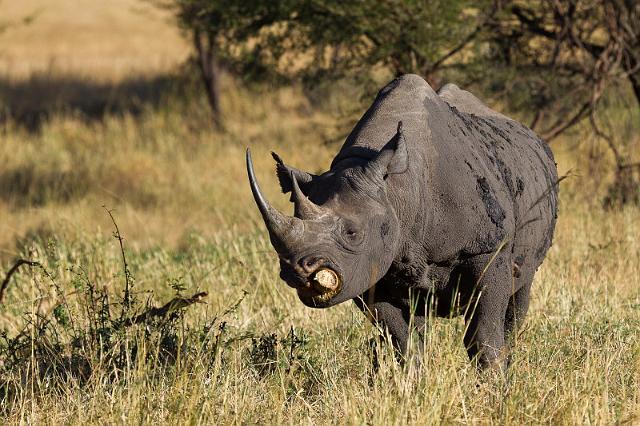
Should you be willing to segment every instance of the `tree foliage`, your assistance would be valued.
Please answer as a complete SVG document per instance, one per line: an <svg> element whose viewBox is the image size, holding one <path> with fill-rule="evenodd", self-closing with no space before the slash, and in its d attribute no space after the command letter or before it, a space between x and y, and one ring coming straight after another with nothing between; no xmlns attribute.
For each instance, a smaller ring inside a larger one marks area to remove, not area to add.
<svg viewBox="0 0 640 426"><path fill-rule="evenodd" d="M492 95L513 109L523 111L531 117L530 126L549 142L585 119L590 123L594 134L605 141L615 157L617 176L632 188L632 169L640 168L638 164L627 161L622 142L602 126L598 114L601 100L613 88L623 85L630 87L640 108L640 2L633 0L384 0L373 2L361 0L285 0L276 2L216 0L173 0L180 22L192 35L200 69L215 116L219 117L217 78L221 66L251 80L272 77L289 80L295 78L314 83L346 77L365 82L377 75L416 73L425 77L436 89L445 79L454 77L459 84L484 89L484 96Z"/></svg>
<svg viewBox="0 0 640 426"><path fill-rule="evenodd" d="M640 2L633 0L531 0L496 0L495 12L485 27L483 41L489 45L484 58L490 72L484 79L493 83L493 91L513 109L528 110L534 115L530 124L545 140L550 141L582 121L588 120L594 135L604 141L613 154L616 166L615 182L607 203L639 201L638 182L633 172L640 164L628 160L630 152L624 152L627 143L611 130L605 131L600 116L600 106L605 95L620 86L630 89L635 99L635 108L640 109Z"/></svg>
<svg viewBox="0 0 640 426"><path fill-rule="evenodd" d="M273 2L250 0L239 2L228 0L175 0L173 4L180 23L191 35L197 54L196 58L215 117L219 117L218 77L221 66L250 79L273 77L284 79L299 78L307 81L348 76L363 79L369 78L373 69L383 70L395 75L411 72L420 74L437 84L439 68L449 59L459 53L475 38L486 18L482 5L488 4L486 0L383 0L376 2L361 0L288 0Z"/></svg>
<svg viewBox="0 0 640 426"><path fill-rule="evenodd" d="M286 2L267 2L256 0L176 0L168 5L175 10L179 23L190 34L196 53L195 61L199 69L213 115L214 120L218 126L222 125L220 108L219 79L221 68L235 68L238 73L246 72L250 68L247 64L256 64L260 61L250 59L253 54L259 57L262 46L260 36L264 28L271 28L279 22L285 22L290 13L290 5Z"/></svg>
<svg viewBox="0 0 640 426"><path fill-rule="evenodd" d="M485 59L491 62L494 75L496 68L508 71L507 75L498 74L503 83L499 87L505 89L517 87L525 95L526 107L537 112L531 126L536 127L543 122L544 116L554 114L557 118L549 122L547 127L540 130L543 136L549 141L581 120L590 117L608 87L623 80L629 82L639 103L640 100L640 3L629 0L574 0L568 1L546 0L522 1L515 0L507 1L499 0L496 12L486 28L486 38L491 47ZM511 103L515 109L523 106Z"/></svg>
<svg viewBox="0 0 640 426"><path fill-rule="evenodd" d="M301 2L300 7L294 15L294 29L305 36L292 38L298 41L295 45L299 51L309 48L314 54L314 61L309 63L307 71L321 71L332 76L348 74L362 75L369 74L372 67L380 67L395 75L418 73L437 84L439 69L446 61L458 53L474 39L486 17L482 7L487 2L463 0L382 0L374 3L360 0L314 0Z"/></svg>

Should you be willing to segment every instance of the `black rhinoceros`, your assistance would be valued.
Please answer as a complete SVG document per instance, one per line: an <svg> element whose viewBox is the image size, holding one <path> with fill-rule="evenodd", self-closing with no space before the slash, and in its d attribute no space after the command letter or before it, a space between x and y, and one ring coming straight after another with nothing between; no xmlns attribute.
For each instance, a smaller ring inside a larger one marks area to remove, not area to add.
<svg viewBox="0 0 640 426"><path fill-rule="evenodd" d="M413 324L420 327L429 312L439 316L464 313L467 324L464 342L469 355L483 367L493 365L506 369L504 348L527 312L532 279L551 244L557 215L557 169L550 149L531 129L485 106L474 95L448 84L436 93L420 76L406 75L392 81L380 91L371 107L361 118L326 172L316 176L286 165L274 153L281 190L290 193L295 206L293 218L274 209L259 190L248 149L247 165L251 189L280 260L281 278L296 290L301 301L309 307L324 308L349 300L386 329L401 354L407 350L410 316L414 314Z"/></svg>

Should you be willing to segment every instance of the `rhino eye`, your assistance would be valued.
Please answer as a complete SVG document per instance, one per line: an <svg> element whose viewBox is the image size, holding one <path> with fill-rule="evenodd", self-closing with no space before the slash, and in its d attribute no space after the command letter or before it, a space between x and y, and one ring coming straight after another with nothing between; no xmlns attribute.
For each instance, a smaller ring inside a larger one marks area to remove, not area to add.
<svg viewBox="0 0 640 426"><path fill-rule="evenodd" d="M354 244L358 244L362 239L362 235L354 226L350 226L348 225L343 228L342 232L344 237L349 243Z"/></svg>

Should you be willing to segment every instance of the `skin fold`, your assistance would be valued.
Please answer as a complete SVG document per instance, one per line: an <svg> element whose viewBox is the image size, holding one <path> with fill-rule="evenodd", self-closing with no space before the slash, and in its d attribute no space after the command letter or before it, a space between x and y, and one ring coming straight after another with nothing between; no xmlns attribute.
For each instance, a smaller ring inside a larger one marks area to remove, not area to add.
<svg viewBox="0 0 640 426"><path fill-rule="evenodd" d="M419 328L427 315L445 316L464 315L467 326L464 343L470 358L482 368L493 367L506 370L508 344L527 312L532 280L551 244L557 216L557 171L553 156L547 145L527 127L486 107L476 97L454 85L446 85L436 93L420 76L408 75L397 78L384 87L348 137L326 173L316 176L286 165L275 153L277 173L283 192L290 193L295 206L293 218L276 211L262 195L254 176L250 153L246 154L251 188L280 261L281 278L296 290L301 301L309 307L324 308L350 300L373 321L387 328L399 353L406 353L410 334L409 323ZM325 289L314 277L322 269L332 271L338 279L338 288Z"/></svg>

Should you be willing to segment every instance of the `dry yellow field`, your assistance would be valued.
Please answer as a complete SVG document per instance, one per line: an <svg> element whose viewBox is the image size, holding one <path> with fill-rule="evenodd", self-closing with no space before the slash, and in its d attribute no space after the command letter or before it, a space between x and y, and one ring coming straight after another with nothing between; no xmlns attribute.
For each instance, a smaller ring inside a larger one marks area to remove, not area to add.
<svg viewBox="0 0 640 426"><path fill-rule="evenodd" d="M153 1L137 0L1 0L0 5L0 27L6 27L0 38L0 75L13 78L28 78L34 73L66 73L99 80L117 81L141 74L146 75L169 71L186 59L190 51L190 47L174 24L171 14L154 6Z"/></svg>
<svg viewBox="0 0 640 426"><path fill-rule="evenodd" d="M561 185L561 206L555 242L533 285L531 309L518 343L508 380L493 376L479 377L468 361L461 344L461 320L434 320L425 333L425 357L402 368L383 347L379 373L372 373L369 343L378 334L349 303L322 312L305 308L278 278L277 264L245 180L244 149L250 145L262 187L280 209L292 208L279 192L269 151L276 150L287 162L315 172L327 167L343 136L362 111L353 88L344 88L313 104L295 87L246 89L229 77L223 80L224 133L212 128L205 100L196 85L178 82L158 85L157 79L173 72L189 54L189 47L171 23L170 16L144 1L0 0L0 26L10 24L0 36L0 111L20 105L24 112L46 103L47 116L30 127L17 120L0 121L0 271L7 270L18 255L42 262L43 268L26 268L15 275L0 307L0 357L0 415L4 424L382 424L638 424L640 417L640 208L631 206L611 211L602 210L601 201L611 176L605 162L595 166L586 154L606 158L606 150L578 132L553 143L561 174L572 173ZM120 311L135 315L176 295L188 296L206 290L205 304L195 304L167 324L122 327ZM124 237L135 302L129 312L121 300L126 279L117 241L112 238L113 225L103 207L111 208ZM112 102L97 114L79 100L94 97ZM134 79L137 102L127 99ZM39 93L51 94L57 102L47 102ZM619 113L619 120L632 120L632 114Z"/></svg>

